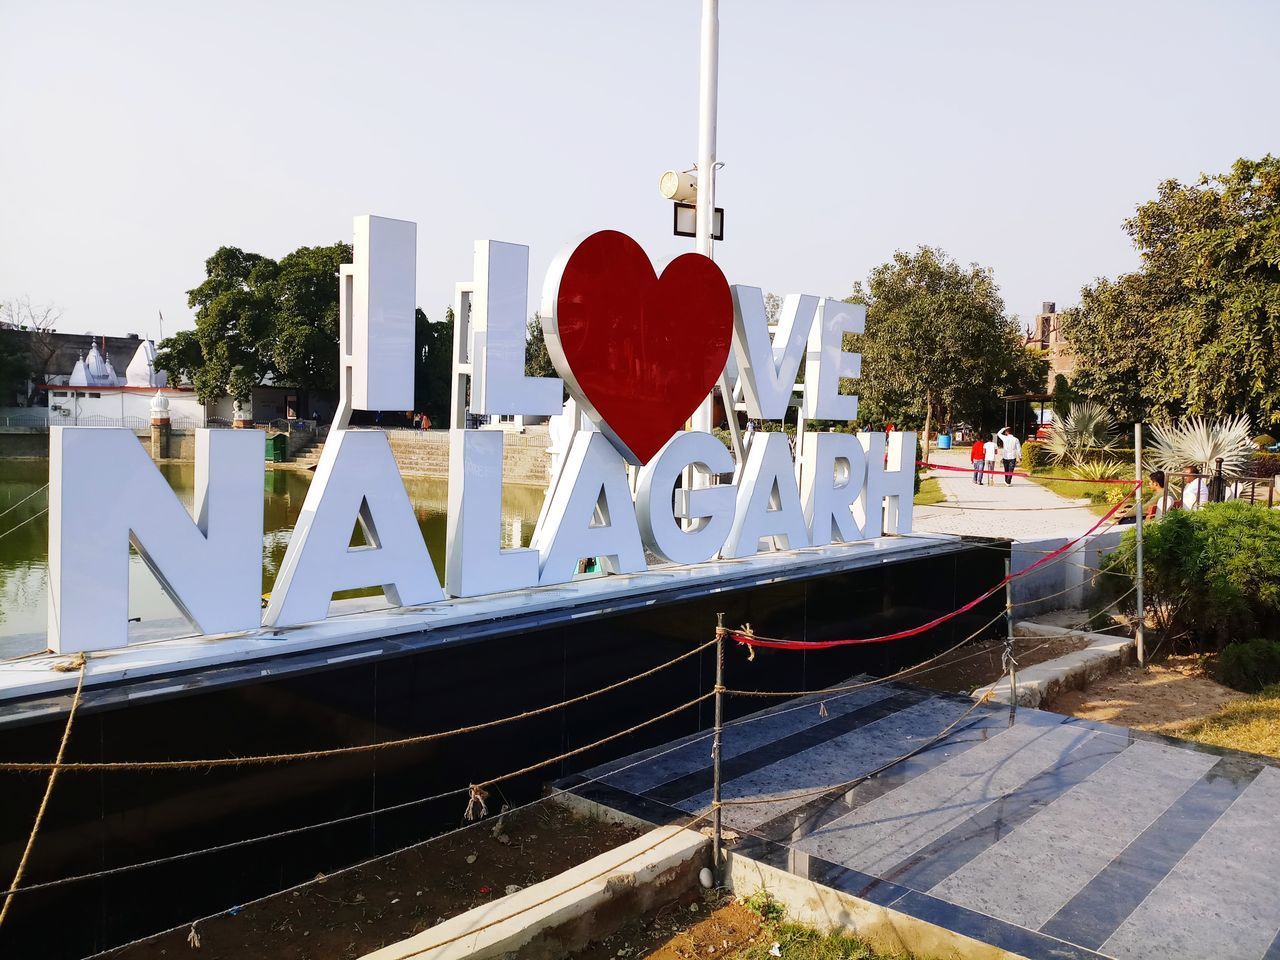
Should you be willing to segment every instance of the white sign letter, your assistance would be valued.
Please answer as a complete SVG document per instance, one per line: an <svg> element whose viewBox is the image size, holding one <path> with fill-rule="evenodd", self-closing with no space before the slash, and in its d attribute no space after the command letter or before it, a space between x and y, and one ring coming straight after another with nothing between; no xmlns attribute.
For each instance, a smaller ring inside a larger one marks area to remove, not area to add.
<svg viewBox="0 0 1280 960"><path fill-rule="evenodd" d="M580 560L591 557L600 558L605 569L614 573L641 572L647 567L629 487L624 461L604 434L592 431L577 434L572 443L559 481L543 518L544 532L534 538L540 545L542 565L540 582L544 585L571 581Z"/></svg>
<svg viewBox="0 0 1280 960"><path fill-rule="evenodd" d="M861 354L844 351L843 338L846 333L862 334L865 330L866 305L851 304L825 297L819 306L817 318L810 331L805 371L804 398L807 419L856 420L858 413L858 396L839 394L841 378L860 378Z"/></svg>
<svg viewBox="0 0 1280 960"><path fill-rule="evenodd" d="M685 466L694 465L707 475L733 472L734 462L725 445L712 435L702 432L682 432L676 434L640 472L636 503L637 518L644 543L657 555L673 563L691 564L703 562L716 556L724 542L733 520L735 494L733 485L718 485L675 491L675 484ZM676 517L694 520L692 529L684 531ZM673 510L673 496L681 505L679 510Z"/></svg>
<svg viewBox="0 0 1280 960"><path fill-rule="evenodd" d="M788 295L784 300L776 333L770 341L762 291L758 288L736 285L731 288L734 306L734 327L733 350L738 366L749 417L778 420L783 418L794 389L800 363L804 356L805 344L816 313L818 298L808 295Z"/></svg>
<svg viewBox="0 0 1280 960"><path fill-rule="evenodd" d="M131 542L164 591L202 634L250 631L259 627L263 520L264 434L253 430L197 430L194 522L130 429L56 426L50 428L49 545L49 645L60 654L124 646L128 643L129 547Z"/></svg>
<svg viewBox="0 0 1280 960"><path fill-rule="evenodd" d="M808 538L787 437L781 432L757 432L750 445L737 492L735 517L721 555L727 558L749 557L757 552L760 539L773 536L782 541L780 549L797 549L808 545Z"/></svg>
<svg viewBox="0 0 1280 960"><path fill-rule="evenodd" d="M450 439L446 574L446 590L451 596L470 597L537 586L539 578L539 557L537 551L529 548L500 549L503 465L503 431L455 430Z"/></svg>
<svg viewBox="0 0 1280 960"><path fill-rule="evenodd" d="M263 622L270 626L286 626L325 618L333 592L380 585L393 607L437 602L443 598L417 519L402 482L386 435L380 431L335 430L330 433L281 565ZM360 523L368 546L349 547L356 521Z"/></svg>
<svg viewBox="0 0 1280 960"><path fill-rule="evenodd" d="M851 434L806 432L802 452L802 499L812 547L835 542L851 542L864 539L864 532L854 517L854 504L863 495L867 472L865 452L857 437Z"/></svg>
<svg viewBox="0 0 1280 960"><path fill-rule="evenodd" d="M855 514L866 537L873 538L887 533L908 534L912 531L916 446L916 434L912 432L894 432L889 435L887 461L894 465L893 469L887 469L884 434L859 434L858 438L866 452L867 478L861 511L855 504Z"/></svg>
<svg viewBox="0 0 1280 960"><path fill-rule="evenodd" d="M555 415L562 409L562 380L554 377L531 378L525 375L529 249L521 245L492 241L477 241L475 246L474 289L472 294L473 372L470 410L485 415Z"/></svg>
<svg viewBox="0 0 1280 960"><path fill-rule="evenodd" d="M416 287L416 224L406 221L367 215L354 217L353 265L340 268L340 360L341 392L355 410L409 410L413 409Z"/></svg>

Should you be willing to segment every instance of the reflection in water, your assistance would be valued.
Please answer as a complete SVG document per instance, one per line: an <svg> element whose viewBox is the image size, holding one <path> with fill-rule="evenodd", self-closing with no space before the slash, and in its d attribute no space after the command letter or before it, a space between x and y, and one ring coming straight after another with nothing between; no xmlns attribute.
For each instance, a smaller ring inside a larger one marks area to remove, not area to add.
<svg viewBox="0 0 1280 960"><path fill-rule="evenodd" d="M6 655L6 637L45 633L47 572L47 519L43 515L0 539L0 656ZM313 474L295 470L267 470L264 485L263 591L271 589ZM447 481L440 479L405 477L404 481L438 575L443 578L447 501ZM503 498L502 547L528 546L544 497L542 487L507 486ZM48 482L48 460L0 460L0 514L18 503ZM179 616L139 557L130 551L130 616L146 620ZM190 509L194 483L194 463L165 463L159 467L184 504ZM48 501L43 492L0 518L0 534L44 510ZM341 594L346 596L378 592L374 590Z"/></svg>

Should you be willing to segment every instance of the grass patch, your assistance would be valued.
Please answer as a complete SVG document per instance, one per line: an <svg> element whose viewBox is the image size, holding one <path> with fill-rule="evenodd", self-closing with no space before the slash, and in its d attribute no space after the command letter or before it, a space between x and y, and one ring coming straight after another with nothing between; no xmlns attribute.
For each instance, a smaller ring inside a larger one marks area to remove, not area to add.
<svg viewBox="0 0 1280 960"><path fill-rule="evenodd" d="M1092 502L1083 506L1095 514L1104 515L1114 504L1106 502L1106 497L1115 490L1117 485L1102 483L1083 483L1066 479L1070 474L1066 468L1056 466L1039 468L1032 477L1032 480L1054 493L1071 500L1087 498Z"/></svg>
<svg viewBox="0 0 1280 960"><path fill-rule="evenodd" d="M1217 714L1177 729L1175 735L1212 745L1280 758L1280 684L1271 684L1255 695L1228 705Z"/></svg>
<svg viewBox="0 0 1280 960"><path fill-rule="evenodd" d="M946 499L939 482L936 478L930 477L922 480L920 490L915 496L913 501L915 505L930 505L945 501Z"/></svg>
<svg viewBox="0 0 1280 960"><path fill-rule="evenodd" d="M792 923L783 922L765 924L768 943L760 942L750 945L738 952L724 955L732 960L770 960L776 955L771 952L773 943L778 943L780 956L789 960L890 960L889 955L877 953L859 938L841 933L820 933L812 928Z"/></svg>
<svg viewBox="0 0 1280 960"><path fill-rule="evenodd" d="M811 927L786 921L784 907L767 890L761 889L742 903L760 917L763 936L754 943L739 946L722 955L722 960L768 960L779 955L788 960L910 960L909 955L876 953L862 938L838 931L823 933ZM773 952L775 943L779 952Z"/></svg>

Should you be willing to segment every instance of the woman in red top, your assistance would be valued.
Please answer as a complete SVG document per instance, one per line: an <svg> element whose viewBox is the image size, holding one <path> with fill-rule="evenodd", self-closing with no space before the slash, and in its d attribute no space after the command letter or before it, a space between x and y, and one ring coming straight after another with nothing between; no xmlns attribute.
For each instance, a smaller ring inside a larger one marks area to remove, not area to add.
<svg viewBox="0 0 1280 960"><path fill-rule="evenodd" d="M971 448L971 458L972 466L974 471L973 478L975 484L979 485L983 485L983 472L985 460L984 443L980 434Z"/></svg>

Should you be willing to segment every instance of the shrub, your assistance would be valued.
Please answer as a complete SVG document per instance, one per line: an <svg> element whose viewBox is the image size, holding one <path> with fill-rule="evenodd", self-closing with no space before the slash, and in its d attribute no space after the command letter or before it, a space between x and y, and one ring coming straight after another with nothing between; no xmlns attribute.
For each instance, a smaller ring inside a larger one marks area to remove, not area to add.
<svg viewBox="0 0 1280 960"><path fill-rule="evenodd" d="M1220 655L1217 669L1219 680L1228 686L1246 692L1258 692L1268 685L1280 681L1280 642L1260 638L1229 645Z"/></svg>
<svg viewBox="0 0 1280 960"><path fill-rule="evenodd" d="M1022 447L1021 459L1020 464L1022 472L1030 473L1047 464L1048 458L1044 451L1044 446L1042 442L1028 440Z"/></svg>
<svg viewBox="0 0 1280 960"><path fill-rule="evenodd" d="M1280 475L1280 453L1255 452L1249 463L1247 475L1254 478L1266 478Z"/></svg>
<svg viewBox="0 0 1280 960"><path fill-rule="evenodd" d="M1276 439L1271 435L1263 433L1253 438L1253 444L1259 448L1268 448L1276 444Z"/></svg>
<svg viewBox="0 0 1280 960"><path fill-rule="evenodd" d="M1090 462L1083 462L1071 468L1069 472L1073 477L1083 480L1104 481L1118 479L1124 474L1125 468L1123 464L1107 460L1097 460ZM1119 489L1124 490L1117 485Z"/></svg>
<svg viewBox="0 0 1280 960"><path fill-rule="evenodd" d="M1207 505L1196 511L1175 510L1144 528L1144 598L1157 626L1172 645L1222 648L1233 641L1249 637L1280 639L1280 512L1238 502ZM1129 530L1116 551L1103 560L1102 570L1135 575L1134 532ZM1099 588L1118 600L1128 591L1132 581L1126 576L1100 576ZM1134 611L1131 594L1120 603L1130 612Z"/></svg>

